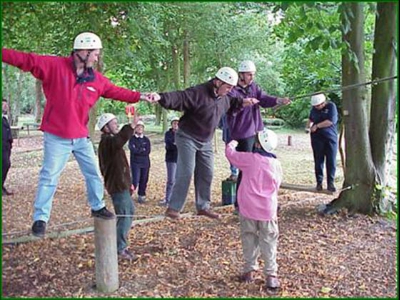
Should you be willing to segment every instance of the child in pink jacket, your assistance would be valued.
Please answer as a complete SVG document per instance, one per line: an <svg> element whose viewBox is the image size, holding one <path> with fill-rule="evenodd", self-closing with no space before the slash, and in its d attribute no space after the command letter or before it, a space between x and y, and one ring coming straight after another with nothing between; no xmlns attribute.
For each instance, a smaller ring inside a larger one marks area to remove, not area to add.
<svg viewBox="0 0 400 300"><path fill-rule="evenodd" d="M279 233L277 220L278 192L282 179L282 171L281 164L272 152L277 146L277 136L273 131L266 129L258 133L253 153L236 151L237 141L233 140L226 147L226 156L231 163L239 168L242 172L242 180L238 192L237 199L240 209L240 225L243 254L245 263L243 273L240 277L242 281L250 282L254 279L253 276L254 271L258 270L258 257L260 253L265 263L264 272L266 279L266 288L275 290L281 286L277 276L277 272L278 266L276 261L278 237Z"/></svg>

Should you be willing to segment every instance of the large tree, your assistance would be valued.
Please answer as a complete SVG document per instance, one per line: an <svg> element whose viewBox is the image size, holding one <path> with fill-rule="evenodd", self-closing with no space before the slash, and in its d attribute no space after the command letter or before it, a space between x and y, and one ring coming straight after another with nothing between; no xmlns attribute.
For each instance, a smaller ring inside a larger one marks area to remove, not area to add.
<svg viewBox="0 0 400 300"><path fill-rule="evenodd" d="M394 81L387 81L372 87L371 105L368 105L368 99L365 87L349 90L343 92L343 103L345 126L345 140L353 142L346 142L346 169L344 187L352 188L342 192L339 197L332 202L332 207L328 212L345 206L351 212L358 212L368 214L375 212L383 213L389 211L393 208L387 193L389 186L387 170L391 164L391 158L395 129L395 111L396 85ZM363 28L364 12L362 3L345 3L342 10L343 30L343 38L349 49L343 55L342 74L343 86L365 82L364 57L364 33ZM377 79L394 77L396 70L396 37L397 3L391 2L382 2L377 5L376 21L374 39L374 47L372 79Z"/></svg>

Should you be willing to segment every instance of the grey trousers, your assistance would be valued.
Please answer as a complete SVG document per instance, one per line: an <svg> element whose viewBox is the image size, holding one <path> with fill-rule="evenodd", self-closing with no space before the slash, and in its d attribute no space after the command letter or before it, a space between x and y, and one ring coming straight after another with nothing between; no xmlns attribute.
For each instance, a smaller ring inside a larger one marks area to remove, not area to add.
<svg viewBox="0 0 400 300"><path fill-rule="evenodd" d="M278 236L279 236L278 221L257 221L246 218L240 214L240 226L242 246L244 261L245 262L243 270L244 274L250 271L258 270L258 258L261 252L261 256L264 261L264 268L263 273L267 276L277 276L278 266L276 260Z"/></svg>
<svg viewBox="0 0 400 300"><path fill-rule="evenodd" d="M179 129L176 133L175 140L178 151L178 156L175 183L173 187L170 202L168 207L176 211L181 211L185 204L192 176L194 173L195 200L197 210L205 210L210 208L211 194L211 185L213 176L214 158L212 146L212 141L206 142L201 142L193 138Z"/></svg>

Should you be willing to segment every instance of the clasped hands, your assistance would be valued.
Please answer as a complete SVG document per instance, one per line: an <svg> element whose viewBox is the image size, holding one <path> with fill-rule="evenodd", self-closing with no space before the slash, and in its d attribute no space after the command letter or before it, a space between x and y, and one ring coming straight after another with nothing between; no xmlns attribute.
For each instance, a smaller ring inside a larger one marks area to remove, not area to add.
<svg viewBox="0 0 400 300"><path fill-rule="evenodd" d="M148 93L141 93L140 99L152 103L158 102L161 98L159 94L155 92L152 92Z"/></svg>

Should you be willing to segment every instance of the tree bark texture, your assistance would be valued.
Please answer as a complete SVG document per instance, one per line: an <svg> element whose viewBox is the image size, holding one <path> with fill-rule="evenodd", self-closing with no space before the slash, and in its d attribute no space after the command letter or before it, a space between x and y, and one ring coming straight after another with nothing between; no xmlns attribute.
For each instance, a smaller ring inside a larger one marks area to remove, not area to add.
<svg viewBox="0 0 400 300"><path fill-rule="evenodd" d="M352 185L352 189L344 191L341 193L334 203L335 208L346 207L350 213L357 212L367 214L372 213L372 198L374 187L374 181L375 175L368 135L368 120L366 90L364 85L359 88L343 91L343 116L345 127L345 140L350 142L345 142L346 162L344 188ZM350 85L365 82L364 55L364 22L363 3L349 3L345 2L343 5L342 19L343 31L343 41L348 45L348 49L342 56L342 86Z"/></svg>
<svg viewBox="0 0 400 300"><path fill-rule="evenodd" d="M40 123L42 118L42 111L41 106L43 101L44 95L43 97L42 83L40 80L36 79L35 82L36 101L35 102L35 121L36 123Z"/></svg>
<svg viewBox="0 0 400 300"><path fill-rule="evenodd" d="M386 171L386 164L388 155L392 152L393 137L395 132L396 94L396 80L382 82L372 87L372 97L371 110L373 114L371 120L370 133L372 156L376 169L378 177L378 181L383 185L387 184ZM396 21L397 3L393 2L378 2L377 9L374 44L374 50L372 76L372 80L376 79L394 76L396 75L396 54L393 46L396 39Z"/></svg>

